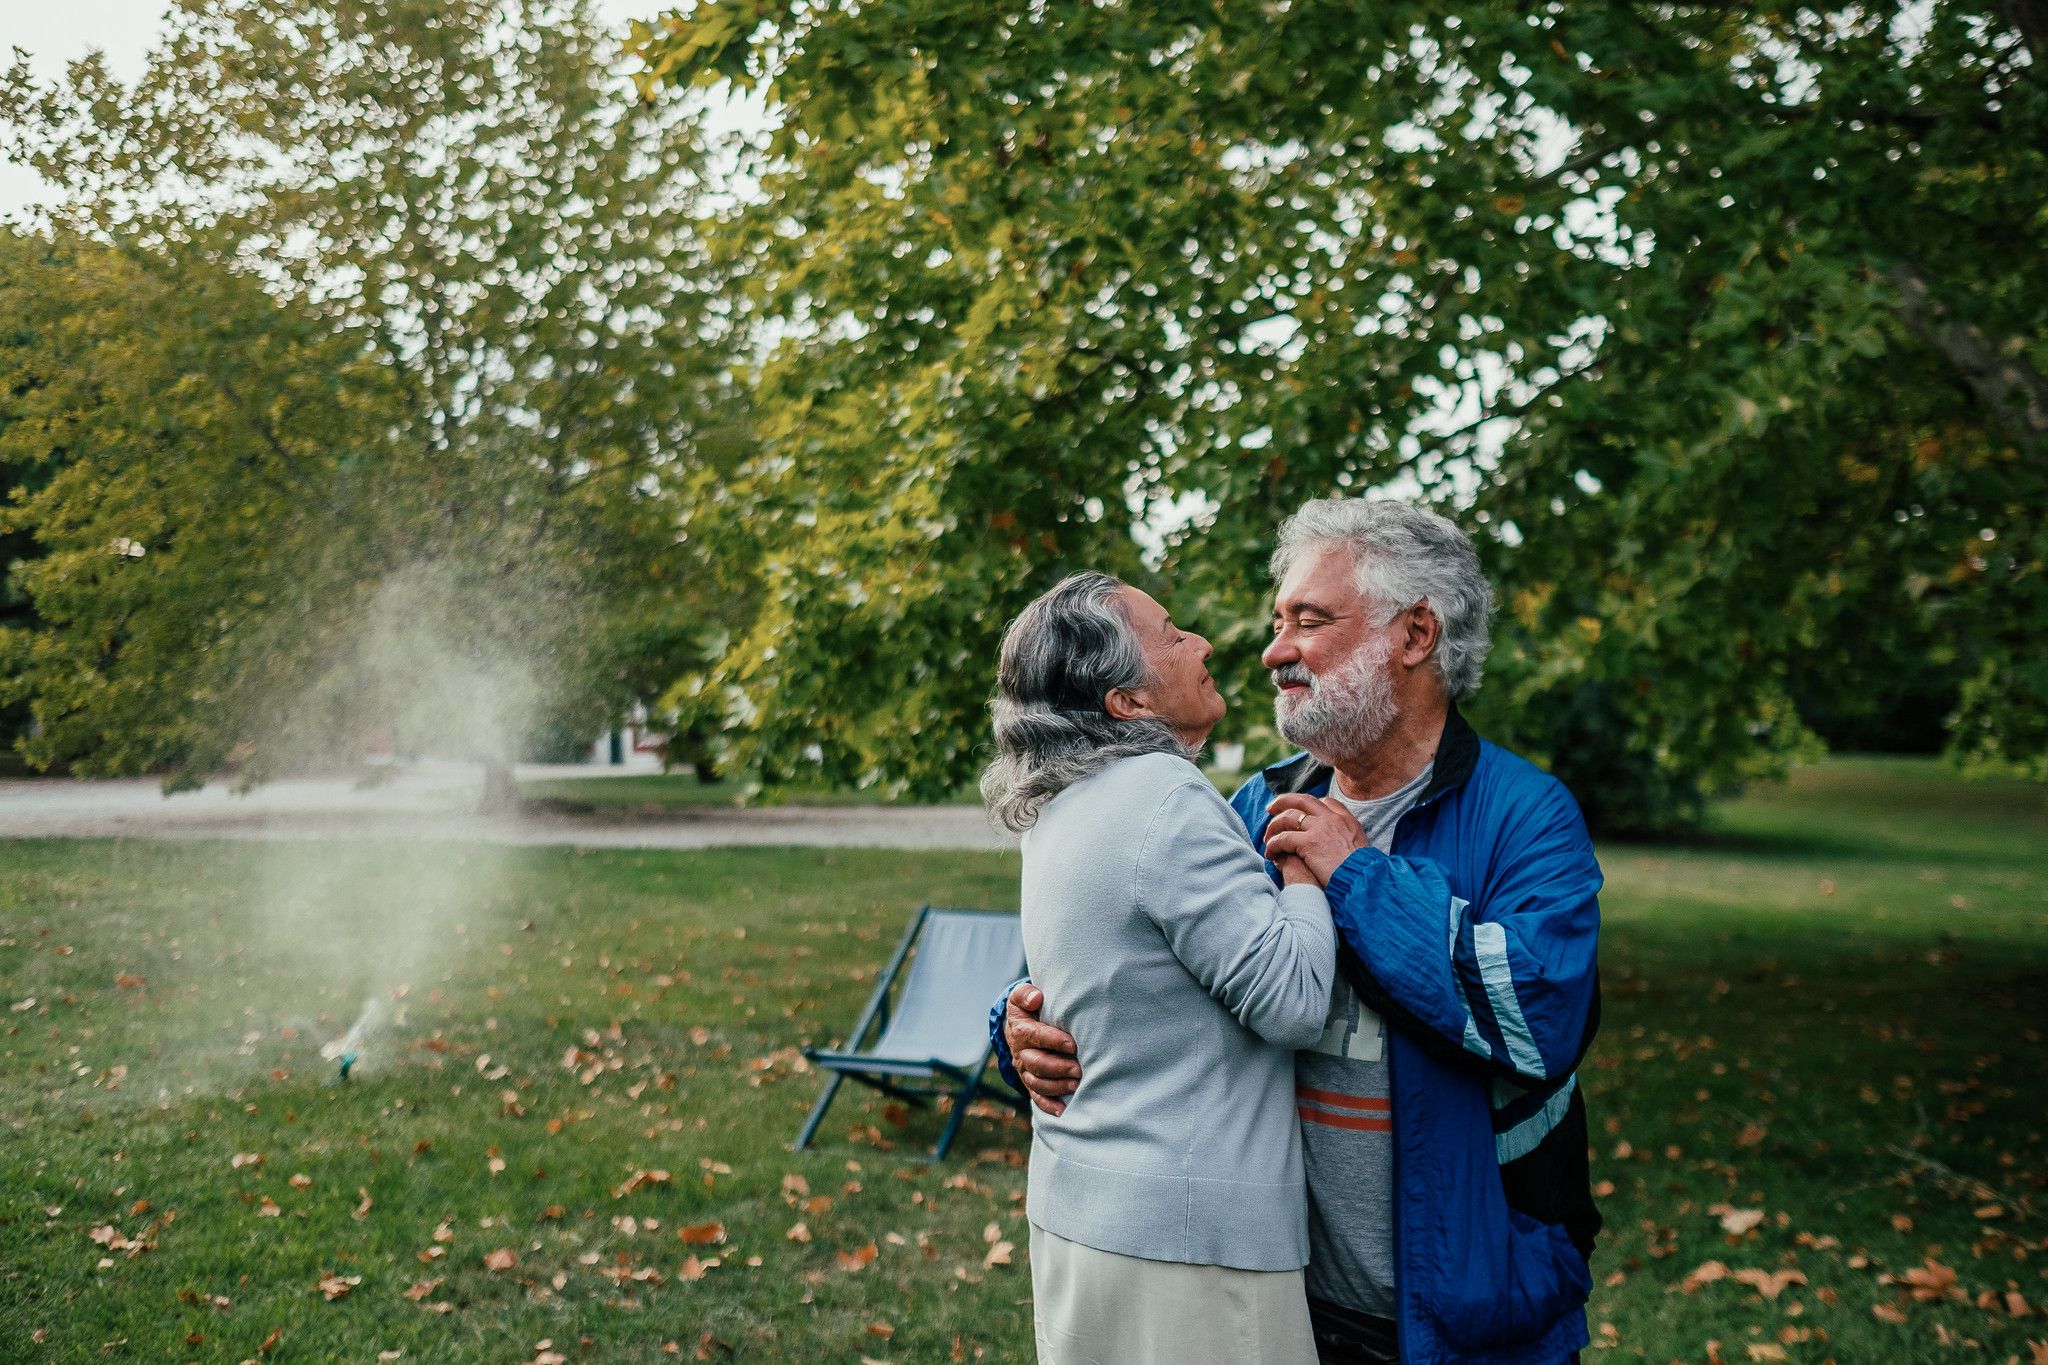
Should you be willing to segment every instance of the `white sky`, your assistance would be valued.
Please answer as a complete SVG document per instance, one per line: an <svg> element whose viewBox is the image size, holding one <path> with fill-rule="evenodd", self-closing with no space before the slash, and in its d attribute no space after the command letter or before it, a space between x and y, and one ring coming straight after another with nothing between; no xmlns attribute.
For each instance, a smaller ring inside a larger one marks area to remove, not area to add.
<svg viewBox="0 0 2048 1365"><path fill-rule="evenodd" d="M6 50L17 48L27 51L37 72L47 79L61 74L65 66L95 48L105 51L116 75L131 81L141 73L146 51L160 35L171 6L168 0L0 0L0 56L12 61ZM19 218L21 209L42 199L47 187L38 175L0 155L0 218ZM593 7L600 19L621 29L631 18L650 18L673 6L665 0L593 0Z"/></svg>

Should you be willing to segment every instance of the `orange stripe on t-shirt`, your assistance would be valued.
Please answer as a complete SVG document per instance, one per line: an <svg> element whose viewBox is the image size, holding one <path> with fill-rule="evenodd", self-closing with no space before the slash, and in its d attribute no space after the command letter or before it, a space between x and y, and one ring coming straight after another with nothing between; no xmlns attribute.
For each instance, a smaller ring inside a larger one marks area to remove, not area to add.
<svg viewBox="0 0 2048 1365"><path fill-rule="evenodd" d="M1295 1090L1297 1097L1336 1108L1365 1110L1386 1113L1391 1109L1391 1099L1357 1096L1317 1089L1297 1084Z"/></svg>
<svg viewBox="0 0 2048 1365"><path fill-rule="evenodd" d="M1299 1117L1304 1121L1344 1129L1377 1132L1392 1132L1392 1123L1390 1118L1367 1117L1360 1115L1329 1113L1302 1105L1297 1107Z"/></svg>

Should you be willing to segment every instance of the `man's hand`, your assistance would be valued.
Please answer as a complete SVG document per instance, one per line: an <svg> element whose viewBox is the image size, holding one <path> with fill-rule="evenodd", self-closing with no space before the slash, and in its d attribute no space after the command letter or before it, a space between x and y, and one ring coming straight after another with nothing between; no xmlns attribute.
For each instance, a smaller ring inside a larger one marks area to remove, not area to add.
<svg viewBox="0 0 2048 1365"><path fill-rule="evenodd" d="M1291 855L1304 861L1319 883L1326 884L1338 866L1357 849L1368 846L1362 828L1351 812L1335 799L1292 793L1278 797L1267 807L1271 816L1265 835L1265 854L1285 871L1283 855Z"/></svg>
<svg viewBox="0 0 2048 1365"><path fill-rule="evenodd" d="M1065 1112L1065 1097L1073 1093L1081 1076L1074 1039L1063 1031L1038 1019L1044 1000L1043 992L1028 982L1018 985L1009 996L1003 1025L1004 1035L1015 1068L1034 1106L1053 1117Z"/></svg>

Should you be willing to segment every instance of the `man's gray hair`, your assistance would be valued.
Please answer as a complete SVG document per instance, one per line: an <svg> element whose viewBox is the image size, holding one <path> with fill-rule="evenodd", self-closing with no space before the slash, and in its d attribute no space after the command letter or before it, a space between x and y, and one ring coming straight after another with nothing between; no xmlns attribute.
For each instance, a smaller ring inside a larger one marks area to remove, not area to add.
<svg viewBox="0 0 2048 1365"><path fill-rule="evenodd" d="M1442 627L1432 661L1449 697L1462 701L1479 688L1490 643L1490 620L1496 603L1470 540L1457 525L1435 512L1397 501L1335 498L1309 501L1282 525L1270 569L1276 582L1285 578L1304 554L1335 548L1347 548L1355 558L1357 587L1368 602L1383 610L1383 622L1425 600Z"/></svg>
<svg viewBox="0 0 2048 1365"><path fill-rule="evenodd" d="M981 777L981 792L992 817L1018 833L1033 827L1042 805L1067 787L1127 757L1156 752L1189 756L1188 748L1163 721L1151 716L1122 721L1107 713L1104 700L1111 689L1141 687L1154 680L1140 642L1120 603L1121 581L1101 572L1075 573L1029 604L1007 628L1002 642L996 692L991 705L997 754Z"/></svg>

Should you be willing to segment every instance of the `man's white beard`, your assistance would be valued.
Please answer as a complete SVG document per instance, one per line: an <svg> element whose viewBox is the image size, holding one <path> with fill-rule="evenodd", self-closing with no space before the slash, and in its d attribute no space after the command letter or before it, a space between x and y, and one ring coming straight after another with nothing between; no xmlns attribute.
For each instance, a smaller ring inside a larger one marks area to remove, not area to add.
<svg viewBox="0 0 2048 1365"><path fill-rule="evenodd" d="M1395 642L1384 635L1326 674L1317 676L1298 663L1271 671L1276 685L1284 681L1305 681L1310 689L1308 697L1290 700L1284 693L1275 699L1276 724L1283 737L1304 749L1326 764L1363 755L1386 736L1398 714L1392 681L1385 667Z"/></svg>

